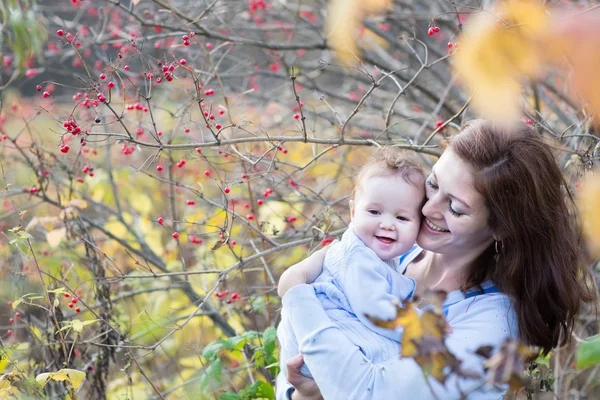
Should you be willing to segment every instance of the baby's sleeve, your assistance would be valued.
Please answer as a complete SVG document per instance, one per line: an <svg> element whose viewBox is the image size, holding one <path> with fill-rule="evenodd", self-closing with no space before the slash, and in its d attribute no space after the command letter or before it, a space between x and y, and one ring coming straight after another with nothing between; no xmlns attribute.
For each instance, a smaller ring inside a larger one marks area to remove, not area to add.
<svg viewBox="0 0 600 400"><path fill-rule="evenodd" d="M388 320L396 317L396 307L393 303L406 298L399 298L398 294L412 293L414 289L414 281L408 277L404 277L399 274L393 280L389 279L391 272L395 272L371 250L362 246L357 246L349 250L345 258L345 264L341 270L341 280L340 284L352 309L353 313L358 317L361 322L376 332L394 340L398 340L398 333L375 326L364 314L368 314L384 320Z"/></svg>

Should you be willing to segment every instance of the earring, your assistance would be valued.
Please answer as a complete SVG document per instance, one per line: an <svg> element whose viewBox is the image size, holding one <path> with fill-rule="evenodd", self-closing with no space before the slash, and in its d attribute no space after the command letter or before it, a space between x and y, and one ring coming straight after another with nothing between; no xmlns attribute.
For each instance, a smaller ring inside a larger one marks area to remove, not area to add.
<svg viewBox="0 0 600 400"><path fill-rule="evenodd" d="M503 243L500 241L495 241L495 251L498 256L503 250Z"/></svg>

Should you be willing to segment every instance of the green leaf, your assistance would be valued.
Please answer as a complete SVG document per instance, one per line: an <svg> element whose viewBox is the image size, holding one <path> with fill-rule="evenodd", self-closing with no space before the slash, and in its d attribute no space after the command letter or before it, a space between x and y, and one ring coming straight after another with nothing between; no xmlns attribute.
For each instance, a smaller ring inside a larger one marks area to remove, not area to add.
<svg viewBox="0 0 600 400"><path fill-rule="evenodd" d="M218 352L225 347L224 342L226 341L220 340L222 341L218 341L210 343L204 348L202 354L206 359L211 361L215 359L217 355Z"/></svg>
<svg viewBox="0 0 600 400"><path fill-rule="evenodd" d="M274 390L272 385L266 382L262 381L257 381L246 389L250 399L265 399L274 400L275 396Z"/></svg>
<svg viewBox="0 0 600 400"><path fill-rule="evenodd" d="M266 329L263 333L263 349L264 353L268 356L272 356L274 351L276 348L276 344L277 332L275 328L271 326Z"/></svg>
<svg viewBox="0 0 600 400"><path fill-rule="evenodd" d="M580 344L577 350L576 359L576 367L580 369L595 365L600 364L600 335L596 335L585 341Z"/></svg>
<svg viewBox="0 0 600 400"><path fill-rule="evenodd" d="M241 398L237 393L231 392L226 392L220 394L219 400L240 400Z"/></svg>
<svg viewBox="0 0 600 400"><path fill-rule="evenodd" d="M209 365L206 370L200 381L200 390L204 390L208 384L213 383L220 384L222 376L222 364L220 359L217 359Z"/></svg>
<svg viewBox="0 0 600 400"><path fill-rule="evenodd" d="M12 308L15 309L23 302L23 299L22 298L15 300L12 304Z"/></svg>

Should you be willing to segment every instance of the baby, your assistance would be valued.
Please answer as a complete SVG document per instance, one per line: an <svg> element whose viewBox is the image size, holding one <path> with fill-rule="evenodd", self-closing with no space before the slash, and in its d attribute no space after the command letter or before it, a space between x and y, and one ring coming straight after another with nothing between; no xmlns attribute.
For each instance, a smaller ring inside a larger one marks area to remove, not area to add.
<svg viewBox="0 0 600 400"><path fill-rule="evenodd" d="M396 309L392 302L411 298L416 282L397 271L400 256L410 250L415 243L421 222L421 210L424 199L424 174L419 162L410 152L392 147L383 147L361 169L356 178L353 198L350 202L351 224L340 241L330 246L326 255L322 272L312 284L318 297L327 313L355 345L359 346L367 358L376 363L400 354L400 332L377 327L365 317L366 313L384 320L396 317ZM286 371L285 362L299 353L297 342L286 315L285 307L282 311L282 321L278 328L278 336L281 346L280 358L282 370ZM305 363L301 370L303 375L312 377Z"/></svg>

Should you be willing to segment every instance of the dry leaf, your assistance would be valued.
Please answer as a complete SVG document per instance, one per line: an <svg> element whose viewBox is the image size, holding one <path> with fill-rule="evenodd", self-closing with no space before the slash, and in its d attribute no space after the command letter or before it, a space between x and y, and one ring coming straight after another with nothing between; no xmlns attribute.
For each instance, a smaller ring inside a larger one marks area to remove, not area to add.
<svg viewBox="0 0 600 400"><path fill-rule="evenodd" d="M575 94L580 95L594 113L596 126L600 126L600 73L600 51L600 10L592 10L582 15L579 12L577 16L569 16L564 13L556 13L556 17L552 24L552 29L546 43L545 53L549 61L554 63L566 60L566 68L572 68L572 73L566 75L572 78Z"/></svg>
<svg viewBox="0 0 600 400"><path fill-rule="evenodd" d="M593 257L600 257L600 211L598 201L600 198L600 175L591 175L586 181L578 194L578 207L580 211L582 219L584 234L590 251Z"/></svg>
<svg viewBox="0 0 600 400"><path fill-rule="evenodd" d="M46 233L46 239L50 247L54 248L58 247L63 240L66 239L67 233L67 231L65 227L57 229L56 229Z"/></svg>
<svg viewBox="0 0 600 400"><path fill-rule="evenodd" d="M69 201L69 205L76 207L80 209L84 209L87 208L87 201L86 201L82 199L73 199Z"/></svg>
<svg viewBox="0 0 600 400"><path fill-rule="evenodd" d="M392 0L331 0L328 9L327 28L326 30L328 43L336 52L342 63L349 65L354 65L360 57L360 51L358 47L357 40L363 19L371 15L383 12L390 6Z"/></svg>
<svg viewBox="0 0 600 400"><path fill-rule="evenodd" d="M493 385L504 384L509 383L511 391L516 391L529 383L529 377L524 375L525 363L533 357L537 356L538 352L523 344L518 339L507 339L497 353L484 362L484 366L486 369L488 384Z"/></svg>
<svg viewBox="0 0 600 400"><path fill-rule="evenodd" d="M472 19L466 27L463 35L459 38L460 50L456 53L453 66L458 77L468 88L473 90L473 105L484 117L498 122L507 123L520 119L520 86L519 79L524 76L534 77L541 65L542 56L539 41L543 39L549 23L545 8L539 3L531 1L509 1L501 4L497 16L487 12L481 13Z"/></svg>
<svg viewBox="0 0 600 400"><path fill-rule="evenodd" d="M62 369L58 371L53 373L44 373L40 374L35 378L38 383L43 387L49 380L62 381L67 381L71 384L75 391L77 391L83 382L86 376L85 372L73 369Z"/></svg>

